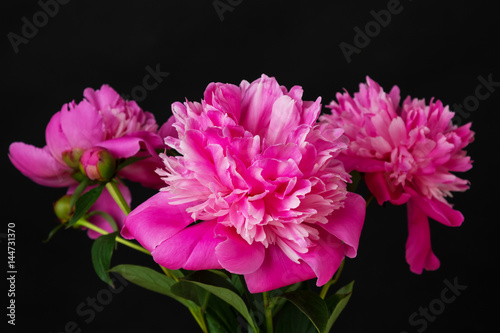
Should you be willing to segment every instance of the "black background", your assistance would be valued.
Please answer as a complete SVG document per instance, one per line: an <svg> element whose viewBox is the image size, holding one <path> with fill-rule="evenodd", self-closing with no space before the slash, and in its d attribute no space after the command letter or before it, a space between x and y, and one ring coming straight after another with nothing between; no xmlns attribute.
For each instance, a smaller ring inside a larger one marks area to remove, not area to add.
<svg viewBox="0 0 500 333"><path fill-rule="evenodd" d="M399 85L402 95L428 99L435 97L450 105L473 100L480 76L500 82L498 12L490 6L491 1L401 1L401 10L348 63L339 46L341 42L354 44L356 26L363 30L366 24L374 19L370 12L385 9L389 1L333 1L329 3L309 1L232 1L234 10L224 12L222 22L211 1L73 1L60 6L57 13L44 22L38 12L42 10L36 1L12 1L2 5L3 40L2 49L2 166L3 218L0 233L6 235L8 222L16 223L16 331L21 332L64 332L67 323L73 320L83 332L198 332L197 326L187 310L170 299L128 284L88 323L76 311L77 306L107 287L94 274L90 258L91 242L83 232L72 230L61 232L47 245L41 242L57 223L52 211L52 202L65 193L64 189L44 188L21 175L7 159L8 145L14 141L23 141L41 147L45 145L44 130L51 116L66 102L81 100L84 88L108 83L120 93L128 94L143 81L147 66L171 73L138 104L153 113L160 125L168 118L172 101L200 100L206 84L216 81L238 84L242 79L253 81L263 73L274 77L284 86L302 85L306 101L321 96L325 105L343 88L354 93L367 74L389 91L393 84ZM500 88L494 91L466 114L476 134L476 141L467 149L474 162L474 168L462 176L471 181L471 190L455 195L452 201L466 218L461 228L447 228L431 220L433 250L442 262L439 270L416 275L410 272L404 258L406 235L406 212L404 207L380 207L373 203L368 209L357 258L347 261L340 284L356 279L352 299L334 327L336 332L417 332L423 325L411 326L409 316L439 299L447 279L468 287L432 321L428 321L425 332L485 332L498 323L498 218L497 161ZM9 32L22 36L23 16L32 23L34 14L39 23L38 32L15 50L8 38ZM128 263L155 266L150 258L122 246L113 258L113 264ZM134 207L156 192L131 185ZM6 322L8 285L4 282L1 292L2 324ZM1 243L2 273L7 270L6 238Z"/></svg>

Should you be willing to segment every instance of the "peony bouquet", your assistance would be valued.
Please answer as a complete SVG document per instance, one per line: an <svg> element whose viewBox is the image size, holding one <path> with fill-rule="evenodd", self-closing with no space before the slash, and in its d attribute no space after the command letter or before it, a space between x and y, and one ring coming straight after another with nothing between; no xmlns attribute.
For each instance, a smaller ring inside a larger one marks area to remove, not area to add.
<svg viewBox="0 0 500 333"><path fill-rule="evenodd" d="M408 229L406 259L412 272L419 274L424 270L435 270L441 264L431 248L429 218L448 226L459 226L465 218L446 201L455 191L466 191L469 182L453 174L470 170L472 162L464 149L473 139L470 123L459 127L452 124L453 112L438 100L400 99L399 87L395 86L387 93L369 77L354 94L340 93L323 111L320 97L313 101L304 101L302 87L281 87L274 78L263 75L253 82L243 81L239 84L209 83L200 102L172 103L173 116L160 127L151 113L143 111L136 102L125 100L106 84L98 90L86 88L82 102L65 104L51 119L46 128L46 147L39 148L20 142L11 143L9 159L23 174L40 185L67 188L67 193L54 204L55 213L61 222L48 235L69 227L85 230L94 241L91 251L95 272L104 282L113 285L109 272L118 273L134 284L172 298L186 307L204 332L329 332L350 299L354 282L330 291L339 278L346 257L356 257L368 203L374 198L378 204L406 205ZM120 244L147 254L143 260L156 262L159 269L127 264L111 265L112 254ZM159 191L132 210L128 180ZM367 185L364 197L355 192L362 181Z"/></svg>

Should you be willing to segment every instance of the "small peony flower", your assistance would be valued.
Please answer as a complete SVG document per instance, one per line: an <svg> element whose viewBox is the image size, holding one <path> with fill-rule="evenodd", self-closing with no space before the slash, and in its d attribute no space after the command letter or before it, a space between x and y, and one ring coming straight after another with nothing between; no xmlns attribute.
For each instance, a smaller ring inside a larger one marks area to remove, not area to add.
<svg viewBox="0 0 500 333"><path fill-rule="evenodd" d="M152 187L161 187L154 170L162 164L154 149L165 148L162 140L157 133L158 126L152 113L142 111L134 101L124 101L109 85L103 85L100 90L95 91L89 88L85 89L84 94L85 99L78 103L72 102L64 105L61 110L52 117L46 129L46 147L39 148L20 142L13 142L9 148L9 158L16 168L33 181L44 186L61 187L72 186L78 182L72 177L78 171L79 159L86 150L93 147L100 147L108 150L115 159L152 156L123 168L118 174L123 177L140 182L145 186Z"/></svg>
<svg viewBox="0 0 500 333"><path fill-rule="evenodd" d="M208 85L201 103L192 102L174 103L172 107L175 118L174 126L178 135L166 137L165 142L183 156L162 156L166 168L157 172L168 185L134 210L126 219L122 234L126 238L135 238L151 252L155 261L170 269L225 269L230 272L244 275L249 289L253 293L266 291L317 277L317 285L322 285L330 280L345 256L355 257L365 212L365 202L360 196L346 191L346 181L350 180L342 164L334 158L348 145L341 129L325 124L315 124L321 109L320 98L315 101L302 101L302 88L296 85L288 91L273 78L263 76L254 82L242 81L240 85L213 83Z"/></svg>
<svg viewBox="0 0 500 333"><path fill-rule="evenodd" d="M399 88L395 85L387 95L374 80L367 78L367 84L360 84L360 90L351 97L347 92L343 94L337 93L337 100L330 103L331 115L324 115L320 120L324 123L332 123L344 128L345 134L351 141L348 149L342 152L338 157L345 164L347 171L356 170L365 173L364 178L369 189L380 204L387 201L397 205L407 203L409 233L406 248L406 258L412 271L419 274L424 270L435 270L440 266L439 261L431 249L428 217L448 226L459 226L465 218L447 202L446 197L451 197L453 191L465 191L468 187L468 181L459 178L451 172L464 172L472 167L470 158L463 149L473 140L473 133L470 129L470 123L460 127L452 124L453 113L439 101L431 100L429 106L422 100L407 98L400 107Z"/></svg>

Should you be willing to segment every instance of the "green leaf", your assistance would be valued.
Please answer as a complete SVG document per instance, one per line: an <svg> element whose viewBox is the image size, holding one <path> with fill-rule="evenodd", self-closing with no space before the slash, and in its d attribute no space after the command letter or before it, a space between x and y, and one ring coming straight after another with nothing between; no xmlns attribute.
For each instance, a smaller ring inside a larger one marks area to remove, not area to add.
<svg viewBox="0 0 500 333"><path fill-rule="evenodd" d="M238 314L235 309L221 299L217 297L210 297L206 311L207 325L208 323L209 328L211 324L216 327L221 332L227 331L228 333L237 332L239 324L237 318L238 318ZM210 329L209 332L217 332L219 331ZM213 323L209 323L209 317L212 322Z"/></svg>
<svg viewBox="0 0 500 333"><path fill-rule="evenodd" d="M290 302L286 302L285 306L282 309L277 316L278 318L276 325L275 333L288 333L292 332L309 333L316 333L317 329L308 317L300 310L296 306Z"/></svg>
<svg viewBox="0 0 500 333"><path fill-rule="evenodd" d="M59 224L50 231L47 238L41 242L45 243L48 243L58 230L62 228L65 225L61 223L62 224Z"/></svg>
<svg viewBox="0 0 500 333"><path fill-rule="evenodd" d="M197 286L193 286L192 284L186 283L186 280L181 280L171 286L171 292L178 296L191 301L197 305L204 310L209 297L210 296L209 292L204 289Z"/></svg>
<svg viewBox="0 0 500 333"><path fill-rule="evenodd" d="M90 179L86 177L85 176L76 188L71 196L70 203L70 207L72 208L75 204L77 200L82 194L88 186L90 182Z"/></svg>
<svg viewBox="0 0 500 333"><path fill-rule="evenodd" d="M327 328L326 332L328 332L331 328L347 304L352 294L352 292L354 281L341 288L333 295L327 298L326 302L330 311L332 311L327 323Z"/></svg>
<svg viewBox="0 0 500 333"><path fill-rule="evenodd" d="M85 193L79 197L75 204L75 211L72 217L66 226L71 226L79 220L92 206L97 200L103 191L104 185L100 185Z"/></svg>
<svg viewBox="0 0 500 333"><path fill-rule="evenodd" d="M250 325L255 332L259 332L242 298L234 292L228 289L221 287L214 286L194 281L184 280L177 283L182 284L191 284L202 288L206 290L214 295L218 297L233 307L239 312Z"/></svg>
<svg viewBox="0 0 500 333"><path fill-rule="evenodd" d="M298 290L292 292L286 293L280 296L285 298L292 302L293 304L307 316L314 325L317 331L321 333L326 332L326 329L328 317L328 309L326 304L322 298L317 294L311 291L307 290Z"/></svg>
<svg viewBox="0 0 500 333"><path fill-rule="evenodd" d="M176 283L173 279L168 277L165 275L147 267L135 265L122 264L111 268L110 271L118 273L131 282L141 287L170 297L178 301L182 304L189 308L198 308L193 302L178 296L171 291L171 287Z"/></svg>
<svg viewBox="0 0 500 333"><path fill-rule="evenodd" d="M114 248L116 236L118 235L117 230L116 232L100 236L100 237L95 240L92 246L91 253L94 269L97 274L101 280L114 287L113 283L109 275L109 269L112 255Z"/></svg>

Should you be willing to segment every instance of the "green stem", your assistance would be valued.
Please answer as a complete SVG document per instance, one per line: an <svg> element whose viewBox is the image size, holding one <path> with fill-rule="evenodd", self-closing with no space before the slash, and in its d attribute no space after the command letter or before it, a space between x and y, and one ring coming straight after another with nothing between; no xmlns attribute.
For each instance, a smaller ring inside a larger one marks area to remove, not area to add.
<svg viewBox="0 0 500 333"><path fill-rule="evenodd" d="M266 327L266 332L268 333L272 333L273 331L273 323L272 321L273 317L272 313L272 309L269 298L268 292L263 292L263 300L265 309Z"/></svg>
<svg viewBox="0 0 500 333"><path fill-rule="evenodd" d="M79 219L74 225L75 226L82 226L97 232L103 235L109 234L109 232L96 226L93 224L83 219ZM116 236L116 241L131 248L149 255L151 255L151 253L147 250L141 246L131 242L124 239L119 236Z"/></svg>
<svg viewBox="0 0 500 333"><path fill-rule="evenodd" d="M127 215L131 212L131 210L128 204L121 193L115 180L110 180L112 181L107 182L105 186L107 190L123 212Z"/></svg>
<svg viewBox="0 0 500 333"><path fill-rule="evenodd" d="M165 274L167 276L171 278L175 281L178 282L179 280L176 276L171 273L170 270L160 265L160 267Z"/></svg>
<svg viewBox="0 0 500 333"><path fill-rule="evenodd" d="M321 298L324 299L331 285L335 284L339 279L342 272L345 260L343 260L340 265L333 279L329 281L325 284L321 290L320 295Z"/></svg>
<svg viewBox="0 0 500 333"><path fill-rule="evenodd" d="M208 333L208 329L202 313L200 308L196 311L191 308L189 308L189 310L193 316L204 333Z"/></svg>

